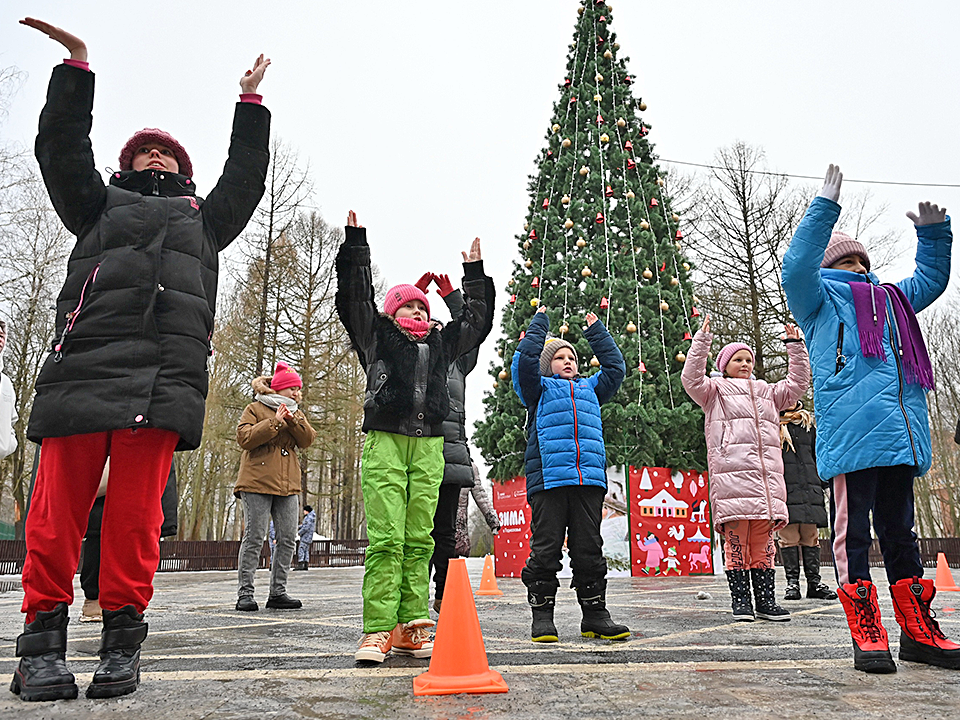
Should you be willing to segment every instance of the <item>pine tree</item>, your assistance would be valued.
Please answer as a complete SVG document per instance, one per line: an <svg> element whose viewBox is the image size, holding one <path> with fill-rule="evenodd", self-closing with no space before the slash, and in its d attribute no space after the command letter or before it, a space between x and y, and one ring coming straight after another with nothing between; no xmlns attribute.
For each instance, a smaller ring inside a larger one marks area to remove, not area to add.
<svg viewBox="0 0 960 720"><path fill-rule="evenodd" d="M491 476L502 481L523 473L525 411L513 390L509 362L538 305L546 306L553 332L575 344L584 374L596 371L583 331L585 312L595 311L614 337L626 358L627 376L617 396L602 408L608 462L612 465L646 465L702 470L706 468L702 413L683 391L680 376L691 336L700 323L690 276L691 264L683 258L680 219L671 209L664 172L659 169L642 117L646 105L631 92L634 81L611 28L612 8L603 0L583 0L560 94L529 189L531 199L524 231L517 239L519 253L507 288L508 300L497 350L503 362L491 369L495 387L485 398L485 418L477 423L474 439L491 467Z"/></svg>

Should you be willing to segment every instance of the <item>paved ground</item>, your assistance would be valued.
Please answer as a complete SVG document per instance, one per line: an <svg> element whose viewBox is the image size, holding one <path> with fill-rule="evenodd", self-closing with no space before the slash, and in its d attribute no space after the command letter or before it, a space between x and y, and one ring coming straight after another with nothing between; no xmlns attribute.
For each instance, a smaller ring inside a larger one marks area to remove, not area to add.
<svg viewBox="0 0 960 720"><path fill-rule="evenodd" d="M87 701L82 694L95 666L100 626L85 625L71 621L68 660L81 685L81 700L26 704L0 688L0 717L28 720L43 718L162 718L223 720L245 718L458 718L478 720L489 718L763 718L788 717L845 718L960 718L960 673L906 662L894 676L869 676L853 670L849 640L839 604L805 600L787 604L794 613L791 623L732 623L725 580L717 578L611 579L608 597L615 619L628 623L635 636L625 644L586 640L578 635L579 614L573 590L561 588L557 616L562 643L555 646L534 645L528 641L529 612L520 580L499 580L504 596L476 598L490 665L502 674L511 689L507 694L413 698L412 679L427 668L428 661L391 657L379 669L356 668L352 656L360 631L360 567L291 573L291 593L305 601L302 611L235 612L235 576L227 572L157 574L157 592L147 616L152 630L145 644L142 685L136 694L113 700ZM10 582L0 586L0 673L7 679L15 666L14 641L21 628L21 592ZM948 636L960 638L960 593L943 593L934 601ZM881 588L882 610L888 629L895 627L887 589ZM481 564L471 559L469 566L474 587L478 586ZM268 578L262 570L257 580L264 588ZM696 599L699 591L710 593L711 599Z"/></svg>

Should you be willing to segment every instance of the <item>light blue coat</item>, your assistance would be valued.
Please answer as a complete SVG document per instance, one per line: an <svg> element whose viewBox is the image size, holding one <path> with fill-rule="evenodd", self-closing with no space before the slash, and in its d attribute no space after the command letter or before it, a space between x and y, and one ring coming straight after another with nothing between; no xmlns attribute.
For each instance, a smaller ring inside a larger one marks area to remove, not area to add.
<svg viewBox="0 0 960 720"><path fill-rule="evenodd" d="M819 267L839 213L839 204L818 196L807 210L784 257L782 281L790 310L806 336L812 369L817 429L816 452L818 473L824 479L866 468L902 465L914 466L917 476L927 472L931 464L931 445L927 414L926 391L919 385L906 382L899 358L892 349L891 338L893 312L888 300L883 344L887 360L862 355L850 282L878 283L877 276ZM949 217L945 222L917 227L916 269L913 275L897 283L917 313L924 309L944 291L949 280L952 236Z"/></svg>

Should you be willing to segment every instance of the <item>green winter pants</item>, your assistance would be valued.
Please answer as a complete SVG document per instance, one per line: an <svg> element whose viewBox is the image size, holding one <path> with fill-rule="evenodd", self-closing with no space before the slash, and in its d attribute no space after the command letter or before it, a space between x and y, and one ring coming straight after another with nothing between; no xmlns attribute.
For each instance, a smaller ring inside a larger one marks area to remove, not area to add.
<svg viewBox="0 0 960 720"><path fill-rule="evenodd" d="M419 438L372 430L366 437L362 454L361 479L369 543L366 554L363 588L363 632L368 633L392 630L397 624L429 618L429 561L435 547L431 534L444 466L442 437Z"/></svg>

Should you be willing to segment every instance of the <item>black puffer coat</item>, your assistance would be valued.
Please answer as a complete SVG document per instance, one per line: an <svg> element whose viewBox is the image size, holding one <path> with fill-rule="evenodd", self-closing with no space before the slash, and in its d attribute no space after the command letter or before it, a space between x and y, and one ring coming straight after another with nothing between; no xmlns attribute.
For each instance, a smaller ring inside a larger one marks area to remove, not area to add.
<svg viewBox="0 0 960 720"><path fill-rule="evenodd" d="M803 523L814 524L818 527L827 527L827 513L825 507L823 484L817 472L815 453L815 428L806 429L795 423L787 423L785 426L793 441L794 452L789 446L783 447L784 480L786 485L789 523Z"/></svg>
<svg viewBox="0 0 960 720"><path fill-rule="evenodd" d="M474 487L474 478L473 465L467 441L465 410L465 378L475 367L478 360L479 346L461 357L450 367L447 377L447 385L450 403L450 411L442 425L444 438L444 473L442 483L469 488ZM450 312L452 318L458 318L464 303L461 291L455 290L443 298ZM487 278L490 306L493 307L495 290L492 279ZM490 323L485 329L479 342L483 342L492 327L492 312L489 316Z"/></svg>
<svg viewBox="0 0 960 720"><path fill-rule="evenodd" d="M154 170L114 173L107 187L96 170L90 142L94 80L92 72L61 64L53 72L36 142L36 155L53 205L67 229L78 237L58 300L54 344L40 372L27 435L31 440L137 427L155 427L179 433L178 451L199 446L208 383L206 366L213 329L218 277L218 254L241 233L262 197L269 156L269 110L257 104L237 103L228 158L221 178L205 200L196 196L190 177Z"/></svg>
<svg viewBox="0 0 960 720"><path fill-rule="evenodd" d="M482 261L465 263L463 284L466 300L462 312L440 331L434 325L424 338L418 339L402 328L394 318L379 311L374 301L370 254L365 228L347 227L344 242L338 252L335 263L338 281L335 303L341 321L346 329L367 377L362 431L367 432L374 430L417 437L443 436L442 424L449 411L447 373L451 364L461 356L477 347L492 323L493 297L488 295L494 285L484 273Z"/></svg>

